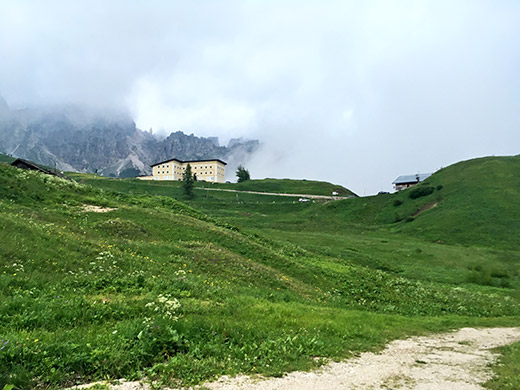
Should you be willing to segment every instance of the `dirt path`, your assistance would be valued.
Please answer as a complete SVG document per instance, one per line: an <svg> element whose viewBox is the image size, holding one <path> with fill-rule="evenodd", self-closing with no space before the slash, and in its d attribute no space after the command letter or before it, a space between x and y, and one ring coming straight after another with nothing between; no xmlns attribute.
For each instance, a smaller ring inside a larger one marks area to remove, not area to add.
<svg viewBox="0 0 520 390"><path fill-rule="evenodd" d="M323 195L299 194L279 193L275 193L252 191L246 191L226 189L210 188L200 188L196 187L197 190L214 191L233 192L238 194L242 193L253 194L274 196L287 197L294 197L312 199L318 199L335 200L348 199L352 197L333 196Z"/></svg>
<svg viewBox="0 0 520 390"><path fill-rule="evenodd" d="M489 349L520 341L520 328L502 328L480 329L464 328L455 332L423 337L417 337L391 342L380 354L364 353L360 357L339 363L331 363L314 372L292 372L281 378L255 380L248 377L222 378L219 381L204 385L209 389L216 390L340 390L353 389L406 389L429 390L464 390L483 389L481 384L491 378L491 370L487 366L499 356Z"/></svg>
<svg viewBox="0 0 520 390"><path fill-rule="evenodd" d="M472 390L483 389L481 384L491 378L492 373L488 366L499 356L490 349L520 341L520 328L490 328L482 329L464 328L453 332L393 341L380 353L363 353L359 357L338 363L332 362L313 372L292 372L281 378L269 378L240 376L232 378L224 377L214 382L204 384L204 389L219 390L365 390L397 389L432 390ZM147 390L151 388L147 385L136 382L127 382L116 386L111 386L111 390Z"/></svg>

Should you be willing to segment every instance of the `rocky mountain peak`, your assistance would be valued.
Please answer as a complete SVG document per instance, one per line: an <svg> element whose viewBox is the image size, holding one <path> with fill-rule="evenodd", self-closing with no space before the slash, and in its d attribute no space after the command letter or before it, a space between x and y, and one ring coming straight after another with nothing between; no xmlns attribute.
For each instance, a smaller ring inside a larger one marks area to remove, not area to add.
<svg viewBox="0 0 520 390"><path fill-rule="evenodd" d="M227 147L219 145L217 137L198 137L192 134L188 135L180 131L174 132L163 139L154 136L152 132L139 130L132 119L124 113L91 112L77 107L67 107L49 110L35 110L29 109L10 111L5 100L0 100L0 111L3 107L9 112L8 119L0 122L0 153L10 153L16 149L16 156L47 165L57 164L59 169L83 172L96 172L105 176L124 177L151 174L151 164L171 158L190 159L219 158L229 163L231 168L247 159L249 155L255 151L259 144L256 140L235 139Z"/></svg>

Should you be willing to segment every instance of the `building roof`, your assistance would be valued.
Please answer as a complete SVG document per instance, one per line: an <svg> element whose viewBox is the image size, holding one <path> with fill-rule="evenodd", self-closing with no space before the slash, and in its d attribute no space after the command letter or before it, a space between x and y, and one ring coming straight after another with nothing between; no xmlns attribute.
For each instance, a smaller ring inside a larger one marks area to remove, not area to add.
<svg viewBox="0 0 520 390"><path fill-rule="evenodd" d="M46 174L57 176L64 179L71 181L72 181L72 179L64 175L61 172L49 169L45 167L39 165L31 161L19 158L16 159L16 160L11 163L11 165L22 169L26 169L39 171Z"/></svg>
<svg viewBox="0 0 520 390"><path fill-rule="evenodd" d="M189 163L202 162L206 162L217 161L225 165L227 165L227 163L219 159L210 159L190 160L182 160L175 158L170 158L172 159L165 160L151 165L151 167L162 164L167 163L172 161L176 161L180 163Z"/></svg>
<svg viewBox="0 0 520 390"><path fill-rule="evenodd" d="M424 174L407 175L403 175L398 177L392 184L401 184L414 183L421 182L433 174L431 173L422 173Z"/></svg>

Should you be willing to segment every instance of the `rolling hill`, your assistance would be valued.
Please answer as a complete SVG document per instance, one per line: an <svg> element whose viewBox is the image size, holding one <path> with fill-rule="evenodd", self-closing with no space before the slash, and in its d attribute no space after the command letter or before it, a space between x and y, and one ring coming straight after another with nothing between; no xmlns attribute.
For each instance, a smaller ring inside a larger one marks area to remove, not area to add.
<svg viewBox="0 0 520 390"><path fill-rule="evenodd" d="M298 203L297 199L245 194L201 190L188 204L179 201L178 183L158 183L108 179L83 175L75 176L87 185L0 164L0 230L6 239L0 240L0 335L0 386L13 383L18 389L55 388L109 378L150 378L165 384L195 384L221 374L256 373L279 375L286 371L319 365L323 358L344 358L360 351L377 349L389 340L407 335L469 325L518 325L520 321L518 250L508 248L501 236L487 246L473 243L474 235L439 244L431 231L407 231L427 216L460 201L460 179L451 178L450 167L431 177L432 194L411 200L407 192L326 203ZM489 164L485 170L509 171L517 162L516 157ZM408 213L438 199L439 205L407 222ZM484 169L478 160L466 172L480 172ZM399 222L390 220L395 208L403 210ZM485 222L490 225L497 223L494 219Z"/></svg>
<svg viewBox="0 0 520 390"><path fill-rule="evenodd" d="M338 222L385 227L393 231L424 238L430 241L517 249L520 243L520 155L510 157L489 157L460 162L440 170L416 187L396 193L330 203L308 212L329 217L333 216ZM412 199L413 195L423 191L424 195Z"/></svg>

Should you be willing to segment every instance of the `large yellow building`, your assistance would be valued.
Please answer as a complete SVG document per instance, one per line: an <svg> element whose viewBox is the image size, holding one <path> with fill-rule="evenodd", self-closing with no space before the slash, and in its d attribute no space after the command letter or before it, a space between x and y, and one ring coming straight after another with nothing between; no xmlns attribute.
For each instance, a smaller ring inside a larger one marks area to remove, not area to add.
<svg viewBox="0 0 520 390"><path fill-rule="evenodd" d="M225 167L227 163L218 159L198 160L184 161L175 158L164 161L152 165L152 180L182 180L184 172L188 164L190 164L192 172L195 176L197 180L211 182L225 182Z"/></svg>

